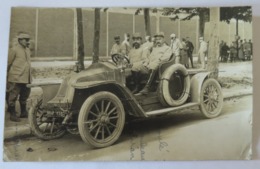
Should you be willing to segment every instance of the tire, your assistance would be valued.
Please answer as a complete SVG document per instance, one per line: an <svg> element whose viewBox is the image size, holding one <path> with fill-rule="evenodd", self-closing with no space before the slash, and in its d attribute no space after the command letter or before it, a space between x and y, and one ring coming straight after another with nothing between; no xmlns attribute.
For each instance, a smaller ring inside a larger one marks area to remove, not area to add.
<svg viewBox="0 0 260 169"><path fill-rule="evenodd" d="M211 78L206 80L205 81L202 85L200 97L200 109L202 113L202 115L206 118L213 118L219 116L221 112L223 105L223 95L222 93L220 84L214 79Z"/></svg>
<svg viewBox="0 0 260 169"><path fill-rule="evenodd" d="M45 115L47 115L47 111L42 107L42 100L40 100L30 108L28 118L31 129L34 135L41 139L46 140L50 140L62 137L66 132L66 129L61 125L62 121L61 119L48 117Z"/></svg>
<svg viewBox="0 0 260 169"><path fill-rule="evenodd" d="M81 137L84 142L89 144L91 147L100 148L109 146L116 142L121 134L124 126L125 120L125 113L124 108L121 102L117 96L109 92L103 91L94 94L87 98L81 107L78 119L78 124L79 132Z"/></svg>
<svg viewBox="0 0 260 169"><path fill-rule="evenodd" d="M166 69L163 73L162 76L159 86L159 99L161 103L165 106L177 106L181 105L185 103L189 96L190 90L190 78L188 74L187 70L183 65L179 64L175 64ZM179 87L176 86L175 84L178 80L180 83ZM181 88L180 91L176 88Z"/></svg>

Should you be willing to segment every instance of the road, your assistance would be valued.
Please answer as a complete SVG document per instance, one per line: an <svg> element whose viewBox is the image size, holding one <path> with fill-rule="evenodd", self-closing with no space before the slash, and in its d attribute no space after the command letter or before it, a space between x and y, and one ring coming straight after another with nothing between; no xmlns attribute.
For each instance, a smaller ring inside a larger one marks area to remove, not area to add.
<svg viewBox="0 0 260 169"><path fill-rule="evenodd" d="M126 125L122 135L114 145L106 148L98 149L92 149L82 141L79 135L74 135L68 134L60 139L45 141L40 140L35 137L26 138L9 141L4 142L4 157L5 161L102 161L153 160L210 160L233 159L235 160L249 158L251 137L252 132L251 127L252 99L251 95L246 97L238 98L225 101L221 116L213 119L203 119L200 115L200 111L195 108L176 113L145 120L136 121Z"/></svg>

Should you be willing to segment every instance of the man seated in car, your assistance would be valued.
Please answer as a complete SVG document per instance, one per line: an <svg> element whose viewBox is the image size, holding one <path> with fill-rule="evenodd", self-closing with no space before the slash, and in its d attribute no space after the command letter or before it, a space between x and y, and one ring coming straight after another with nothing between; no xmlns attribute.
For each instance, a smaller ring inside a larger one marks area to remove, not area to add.
<svg viewBox="0 0 260 169"><path fill-rule="evenodd" d="M134 33L132 36L133 43L133 47L129 52L128 57L129 55L130 64L132 65L131 72L132 70L132 75L135 85L135 87L133 91L132 91L134 94L138 92L140 89L140 84L141 78L140 80L141 70L143 66L143 62L148 59L148 57L150 53L149 49L142 45L142 37L140 33Z"/></svg>
<svg viewBox="0 0 260 169"><path fill-rule="evenodd" d="M154 79L156 73L160 64L161 63L169 60L172 54L171 48L165 44L164 36L164 32L160 32L154 35L155 39L155 47L153 47L153 49L149 57L143 62L141 67L140 68L140 72L143 73L149 74L149 77L147 82L145 86L140 92L142 94L147 94L151 89L151 85Z"/></svg>

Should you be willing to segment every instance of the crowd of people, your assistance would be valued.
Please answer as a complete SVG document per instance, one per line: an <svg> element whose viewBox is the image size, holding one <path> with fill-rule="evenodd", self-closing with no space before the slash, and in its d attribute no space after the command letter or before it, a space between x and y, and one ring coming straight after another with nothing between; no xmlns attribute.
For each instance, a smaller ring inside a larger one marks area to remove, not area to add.
<svg viewBox="0 0 260 169"><path fill-rule="evenodd" d="M228 46L223 40L221 41L219 46L220 52L220 59L219 57L220 62L226 62L230 61L231 62L242 61L251 60L252 58L253 45L251 39L248 42L245 38L244 40L235 41L234 40L230 46Z"/></svg>
<svg viewBox="0 0 260 169"><path fill-rule="evenodd" d="M143 44L141 33L134 33L132 36L132 45L130 45L130 34L125 34L124 39L122 43L120 43L120 36L115 36L114 38L115 42L110 52L111 56L118 54L128 58L130 60L132 75L136 85L135 90L134 88L133 93L137 93L146 94L150 91L151 85L156 73L158 68L161 63L172 60L174 63L178 63L183 64L187 69L191 63L191 67L194 68L193 59L193 53L194 47L188 36L179 40L173 32L170 36L171 41L168 44L165 40L165 36L163 32L157 32L153 37L149 36L145 36L145 41ZM208 47L207 42L204 41L203 37L198 38L200 42L200 46L198 54L199 59L198 60L200 64L200 68L205 69L206 67L205 62L205 58L207 53ZM140 91L140 78L142 74L147 74L149 78L144 88ZM188 63L190 59L190 64Z"/></svg>

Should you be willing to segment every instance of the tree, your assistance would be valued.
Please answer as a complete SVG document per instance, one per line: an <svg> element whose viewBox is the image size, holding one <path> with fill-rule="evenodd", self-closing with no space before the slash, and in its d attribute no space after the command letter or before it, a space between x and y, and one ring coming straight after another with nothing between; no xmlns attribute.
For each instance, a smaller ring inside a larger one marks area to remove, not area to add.
<svg viewBox="0 0 260 169"><path fill-rule="evenodd" d="M246 7L221 7L220 10L220 20L223 21L227 22L229 24L231 19L235 19L236 21L236 34L238 37L238 21L241 20L247 22L251 22L252 20L252 8L248 6L244 6Z"/></svg>
<svg viewBox="0 0 260 169"><path fill-rule="evenodd" d="M229 24L231 19L235 19L236 21L236 38L237 54L237 59L238 57L239 50L238 45L239 36L238 33L239 28L238 25L238 21L241 20L247 22L251 22L252 20L252 8L248 6L244 6L246 7L224 7L220 8L220 20L223 21L227 22Z"/></svg>
<svg viewBox="0 0 260 169"><path fill-rule="evenodd" d="M162 13L162 15L169 16L173 16L169 18L172 20L180 19L183 20L189 20L196 16L199 16L199 34L200 36L204 36L204 34L205 22L209 21L209 8L163 8ZM181 18L181 15L183 15L183 18Z"/></svg>
<svg viewBox="0 0 260 169"><path fill-rule="evenodd" d="M135 15L138 15L143 9L144 13L144 16L145 30L146 35L151 36L151 31L150 16L150 9L148 8L138 8L135 13ZM155 12L155 9L153 9L153 12Z"/></svg>
<svg viewBox="0 0 260 169"><path fill-rule="evenodd" d="M76 12L77 24L77 33L78 39L77 37L78 51L77 49L78 55L78 63L80 67L81 70L85 69L84 68L84 47L83 34L82 13L82 9L80 8L76 8Z"/></svg>
<svg viewBox="0 0 260 169"><path fill-rule="evenodd" d="M95 8L94 13L95 20L94 25L94 32L93 47L93 63L97 63L99 59L99 47L100 31L100 12L101 8Z"/></svg>

